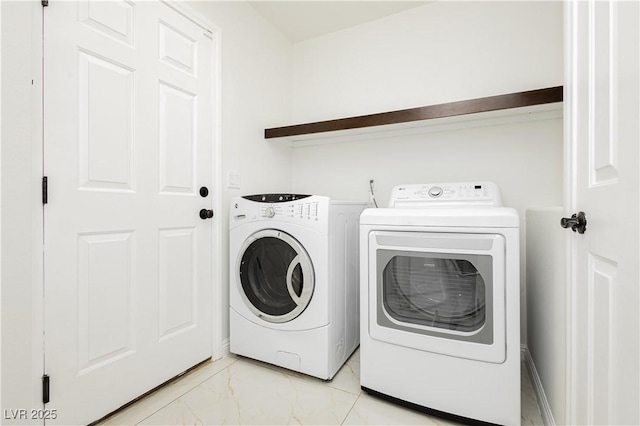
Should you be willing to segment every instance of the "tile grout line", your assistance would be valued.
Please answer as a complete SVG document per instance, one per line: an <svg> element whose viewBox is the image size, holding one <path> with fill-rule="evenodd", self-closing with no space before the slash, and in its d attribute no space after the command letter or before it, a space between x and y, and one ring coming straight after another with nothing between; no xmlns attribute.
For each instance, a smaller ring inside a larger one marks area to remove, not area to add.
<svg viewBox="0 0 640 426"><path fill-rule="evenodd" d="M340 424L342 426L349 417L349 416L353 410L356 404L359 400L361 398L362 392L361 390L360 394L358 394L352 406L349 410Z"/></svg>

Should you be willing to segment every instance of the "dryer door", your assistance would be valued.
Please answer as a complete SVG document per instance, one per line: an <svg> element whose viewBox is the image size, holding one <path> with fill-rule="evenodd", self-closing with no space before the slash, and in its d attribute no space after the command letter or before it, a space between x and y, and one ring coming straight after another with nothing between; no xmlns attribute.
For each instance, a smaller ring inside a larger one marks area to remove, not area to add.
<svg viewBox="0 0 640 426"><path fill-rule="evenodd" d="M463 234L424 232L397 232L375 231L369 234L369 257L370 261L369 278L369 334L375 339L412 348L453 356L496 363L505 361L505 238L500 234Z"/></svg>
<svg viewBox="0 0 640 426"><path fill-rule="evenodd" d="M314 287L314 272L311 260L306 251L297 240L285 232L273 229L266 229L258 232L250 236L240 249L237 265L239 292L248 308L258 317L269 322L281 323L289 321L297 317L306 309L312 298Z"/></svg>

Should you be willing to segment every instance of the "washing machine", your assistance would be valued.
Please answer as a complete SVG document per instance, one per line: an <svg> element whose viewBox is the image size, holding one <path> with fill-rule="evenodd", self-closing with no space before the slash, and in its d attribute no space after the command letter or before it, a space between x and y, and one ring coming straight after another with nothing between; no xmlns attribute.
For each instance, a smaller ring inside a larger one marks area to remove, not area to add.
<svg viewBox="0 0 640 426"><path fill-rule="evenodd" d="M360 219L361 315L361 387L369 393L445 417L508 425L520 424L519 217L514 209L503 207L499 187L489 182L399 185L393 189L388 208L366 209Z"/></svg>
<svg viewBox="0 0 640 426"><path fill-rule="evenodd" d="M327 380L333 377L359 344L359 305L358 232L359 214L366 208L366 203L335 201L325 196L293 194L262 194L233 198L230 212L230 352Z"/></svg>

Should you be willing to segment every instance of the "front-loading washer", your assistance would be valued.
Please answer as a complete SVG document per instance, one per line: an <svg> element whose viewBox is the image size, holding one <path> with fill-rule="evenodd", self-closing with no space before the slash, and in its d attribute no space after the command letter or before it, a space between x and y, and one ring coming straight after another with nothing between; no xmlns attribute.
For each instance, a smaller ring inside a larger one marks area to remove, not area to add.
<svg viewBox="0 0 640 426"><path fill-rule="evenodd" d="M498 187L488 182L445 184L403 185L393 188L389 208L364 210L360 218L361 316L361 386L365 391L444 416L455 416L482 422L501 424L520 424L519 220L516 210L503 207Z"/></svg>
<svg viewBox="0 0 640 426"><path fill-rule="evenodd" d="M336 201L324 196L293 194L262 194L234 198L231 203L230 222L230 352L327 380L331 379L359 344L359 313L358 226L360 213L366 207L365 203Z"/></svg>

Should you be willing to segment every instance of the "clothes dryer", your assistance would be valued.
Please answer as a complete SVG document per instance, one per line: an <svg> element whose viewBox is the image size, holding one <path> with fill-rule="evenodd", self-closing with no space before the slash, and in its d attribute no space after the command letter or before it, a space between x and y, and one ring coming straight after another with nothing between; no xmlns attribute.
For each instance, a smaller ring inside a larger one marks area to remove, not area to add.
<svg viewBox="0 0 640 426"><path fill-rule="evenodd" d="M361 386L365 391L446 416L452 415L483 422L514 425L520 423L519 221L516 210L503 207L498 186L488 182L405 185L394 187L389 208L366 209L361 216L360 229L361 249Z"/></svg>
<svg viewBox="0 0 640 426"><path fill-rule="evenodd" d="M230 220L230 348L231 352L327 380L332 378L359 344L359 314L358 225L359 215L365 207L364 203L334 201L325 196L292 194L262 194L234 198L231 203Z"/></svg>

